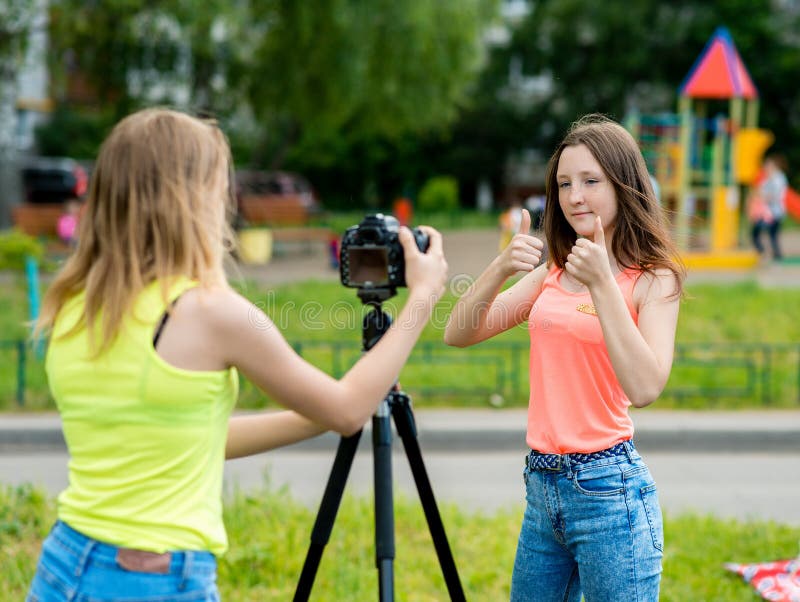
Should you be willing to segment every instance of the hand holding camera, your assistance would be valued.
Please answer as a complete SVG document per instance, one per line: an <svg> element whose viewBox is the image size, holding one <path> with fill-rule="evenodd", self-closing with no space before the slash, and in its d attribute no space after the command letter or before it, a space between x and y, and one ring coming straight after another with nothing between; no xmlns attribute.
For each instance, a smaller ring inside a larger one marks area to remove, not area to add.
<svg viewBox="0 0 800 602"><path fill-rule="evenodd" d="M405 268L405 278L407 285L411 291L420 291L427 295L431 295L438 300L444 292L447 278L448 265L445 259L441 233L428 226L423 226L414 229L422 232L430 242L426 251L422 253L416 243L416 238L410 229L403 227L399 230L399 238L404 250Z"/></svg>
<svg viewBox="0 0 800 602"><path fill-rule="evenodd" d="M348 228L342 239L340 257L340 275L342 285L359 289L359 296L369 299L373 298L384 299L394 296L397 287L407 286L413 290L424 289L437 299L443 293L447 274L447 265L444 257L441 236L435 229L425 226L412 229L402 228L394 217L378 214L366 216L359 225Z"/></svg>

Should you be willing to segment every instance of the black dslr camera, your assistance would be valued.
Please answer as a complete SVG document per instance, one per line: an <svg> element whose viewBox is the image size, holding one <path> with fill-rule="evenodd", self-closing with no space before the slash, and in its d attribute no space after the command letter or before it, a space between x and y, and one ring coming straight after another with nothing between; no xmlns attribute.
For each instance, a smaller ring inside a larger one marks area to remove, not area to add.
<svg viewBox="0 0 800 602"><path fill-rule="evenodd" d="M344 286L365 290L380 289L387 289L393 292L395 288L406 286L405 275L405 265L403 249L398 237L399 223L395 217L378 214L366 216L360 224L347 229L341 241L340 260L340 273L341 281ZM413 228L412 232L418 247L422 252L426 252L429 245L429 237L420 228Z"/></svg>

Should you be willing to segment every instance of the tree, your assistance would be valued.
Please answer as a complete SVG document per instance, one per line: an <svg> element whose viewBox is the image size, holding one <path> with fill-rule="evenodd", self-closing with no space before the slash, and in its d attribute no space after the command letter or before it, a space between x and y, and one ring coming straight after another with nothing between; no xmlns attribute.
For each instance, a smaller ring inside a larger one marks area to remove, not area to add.
<svg viewBox="0 0 800 602"><path fill-rule="evenodd" d="M6 0L0 4L0 190L4 192L0 197L0 229L11 225L11 206L19 201L21 194L19 178L15 136L17 123L16 114L16 103L18 95L18 83L19 69L23 59L30 28L32 27L38 6L35 0Z"/></svg>
<svg viewBox="0 0 800 602"><path fill-rule="evenodd" d="M267 153L273 166L282 163L290 149L308 165L330 166L352 147L396 141L406 136L445 128L457 116L468 86L483 64L482 28L492 15L496 4L493 0L376 0L366 3L355 0L321 0L310 4L288 0L254 0L254 13L272 15L260 37L248 83L251 105L267 132Z"/></svg>
<svg viewBox="0 0 800 602"><path fill-rule="evenodd" d="M248 15L242 2L211 0L202 3L190 0L159 0L145 4L128 0L106 0L102 3L79 0L63 0L53 5L52 34L57 71L76 71L86 78L96 95L96 105L112 108L117 119L143 104L166 103L205 112L226 113L238 98L234 90L226 85L226 75L235 69L236 45L247 38L243 30L249 27Z"/></svg>
<svg viewBox="0 0 800 602"><path fill-rule="evenodd" d="M356 166L357 177L370 179L382 149L406 137L444 128L457 117L467 89L483 62L482 27L492 16L498 0L377 0L367 3L356 0L320 0L310 3L287 0L253 0L196 2L191 0L157 0L143 5L129 0L94 2L63 0L54 6L54 33L62 59L68 55L95 86L100 104L114 104L118 117L142 103L157 102L152 91L160 89L173 93L186 89L184 106L216 113L235 138L242 115L254 117L245 125L254 150L244 161L274 168L288 165L323 171L359 155L363 160Z"/></svg>

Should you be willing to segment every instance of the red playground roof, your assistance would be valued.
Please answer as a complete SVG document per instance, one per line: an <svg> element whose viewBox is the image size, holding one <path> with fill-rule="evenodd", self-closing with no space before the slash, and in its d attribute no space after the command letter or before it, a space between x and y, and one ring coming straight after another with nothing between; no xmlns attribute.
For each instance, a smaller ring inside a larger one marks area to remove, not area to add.
<svg viewBox="0 0 800 602"><path fill-rule="evenodd" d="M695 98L710 98L721 99L736 98L753 99L758 97L758 93L726 27L718 27L690 71L680 88L680 95Z"/></svg>

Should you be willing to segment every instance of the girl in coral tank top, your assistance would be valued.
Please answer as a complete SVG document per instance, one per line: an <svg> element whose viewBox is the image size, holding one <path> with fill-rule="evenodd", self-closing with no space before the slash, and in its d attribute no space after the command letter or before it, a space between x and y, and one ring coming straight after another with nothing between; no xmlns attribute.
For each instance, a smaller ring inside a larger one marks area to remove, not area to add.
<svg viewBox="0 0 800 602"><path fill-rule="evenodd" d="M527 321L530 337L530 391L524 476L527 504L519 539L511 587L511 600L570 601L654 601L658 599L663 549L663 528L655 481L632 442L633 425L627 408L647 406L657 399L667 382L671 369L684 270L678 263L643 157L633 137L617 123L597 114L575 122L551 158L547 172L544 226L550 258L540 266L544 242L530 235L530 217L525 210L519 232L458 301L445 333L445 343L461 347L476 344ZM506 280L520 271L524 276L502 293Z"/></svg>

